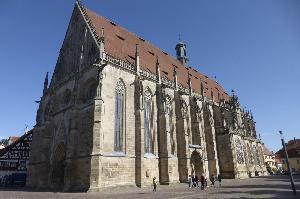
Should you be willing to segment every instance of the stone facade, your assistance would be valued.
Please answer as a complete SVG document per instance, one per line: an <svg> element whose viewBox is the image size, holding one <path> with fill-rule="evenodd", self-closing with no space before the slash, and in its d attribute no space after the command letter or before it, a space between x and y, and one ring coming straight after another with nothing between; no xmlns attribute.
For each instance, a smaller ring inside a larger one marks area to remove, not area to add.
<svg viewBox="0 0 300 199"><path fill-rule="evenodd" d="M28 172L27 187L48 188L68 191L73 190L85 191L90 190L97 190L108 187L120 185L135 186L146 186L151 184L153 177L158 177L160 184L166 184L187 181L188 175L195 174L199 176L203 174L207 176L220 174L225 178L243 178L256 171L264 173L265 169L263 159L261 141L256 137L255 124L251 115L241 109L237 98L234 94L226 99L216 99L205 96L201 82L201 92L196 92L189 77L186 87L178 81L177 67L173 65L172 81L162 75L160 61L158 57L153 65L155 73L146 70L139 64L144 62L138 44L132 54L132 62L113 55L108 50L111 41L104 33L107 29L97 32L93 23L93 18L81 4L77 2L62 46L50 85L48 87L48 76L45 80L43 95L37 112L36 125L33 131L33 140L31 150L31 158ZM186 54L181 60L183 65L187 63ZM125 46L120 46L118 50L122 50Z"/></svg>

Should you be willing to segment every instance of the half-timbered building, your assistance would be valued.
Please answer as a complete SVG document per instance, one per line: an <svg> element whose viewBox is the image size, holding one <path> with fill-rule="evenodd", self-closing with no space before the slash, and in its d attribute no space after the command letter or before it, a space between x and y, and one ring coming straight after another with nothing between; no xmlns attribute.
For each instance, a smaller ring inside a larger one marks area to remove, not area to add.
<svg viewBox="0 0 300 199"><path fill-rule="evenodd" d="M4 148L0 150L0 185L4 186L25 185L27 172L27 166L29 162L30 152L30 147L32 140L32 131L28 131L28 132Z"/></svg>

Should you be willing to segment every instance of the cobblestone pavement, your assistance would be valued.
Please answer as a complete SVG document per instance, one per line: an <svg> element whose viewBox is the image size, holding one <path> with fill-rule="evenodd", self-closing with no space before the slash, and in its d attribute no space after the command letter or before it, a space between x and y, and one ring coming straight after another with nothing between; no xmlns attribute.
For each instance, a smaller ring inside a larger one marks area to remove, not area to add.
<svg viewBox="0 0 300 199"><path fill-rule="evenodd" d="M180 199L216 198L300 198L300 176L295 176L296 189L299 189L297 196L293 196L290 186L289 176L268 176L266 177L261 177L239 180L241 179L231 180L223 180L220 188L216 182L216 187L210 187L204 191L194 188L189 189L187 184L182 184L164 185L158 186L157 192L153 193L151 187L139 188L133 187L127 188L123 187L105 190L100 192L78 193L66 193L44 192L31 191L22 189L8 189L0 188L0 198L11 199L36 199L45 198L58 199L62 198L69 199L73 198L77 199L116 199L114 198L127 199L135 198L142 199L163 199L167 198Z"/></svg>

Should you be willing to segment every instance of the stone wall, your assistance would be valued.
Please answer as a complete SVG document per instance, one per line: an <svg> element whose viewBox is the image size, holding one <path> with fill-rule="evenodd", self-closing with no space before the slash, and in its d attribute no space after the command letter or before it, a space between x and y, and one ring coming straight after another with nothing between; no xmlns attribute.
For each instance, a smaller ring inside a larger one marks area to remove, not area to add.
<svg viewBox="0 0 300 199"><path fill-rule="evenodd" d="M193 91L192 84L188 90L177 84L177 77L174 69L174 83L163 83L160 75L153 75L140 69L138 51L136 53L134 64L119 60L110 55L105 53L105 38L96 41L79 8L76 4L49 88L46 79L43 94L37 114L37 123L34 129L30 164L28 170L28 176L27 187L48 188L70 191L69 190L91 191L119 185L142 186L149 186L155 176L161 184L166 184L178 182L186 182L189 175L204 175L208 177L212 174L216 175L220 173L224 178L243 178L258 172L264 175L265 169L261 152L261 142L256 137L255 127L253 119L247 112L241 110L237 98L234 94L229 102L221 101L217 102ZM116 100L117 92L121 86L123 90L122 121L122 148L116 150ZM145 116L145 106L146 97L150 102L149 130L151 139L149 151L145 152ZM160 74L159 59L155 70Z"/></svg>

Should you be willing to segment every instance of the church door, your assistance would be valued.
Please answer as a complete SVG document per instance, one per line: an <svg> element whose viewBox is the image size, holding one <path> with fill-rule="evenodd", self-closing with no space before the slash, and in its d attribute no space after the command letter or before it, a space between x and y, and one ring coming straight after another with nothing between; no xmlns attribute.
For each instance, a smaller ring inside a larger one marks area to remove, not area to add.
<svg viewBox="0 0 300 199"><path fill-rule="evenodd" d="M65 174L64 169L65 171L65 160L66 154L65 147L63 143L62 143L57 146L55 151L54 153L52 165L51 182L51 187L55 190L62 191L64 187L64 180Z"/></svg>

